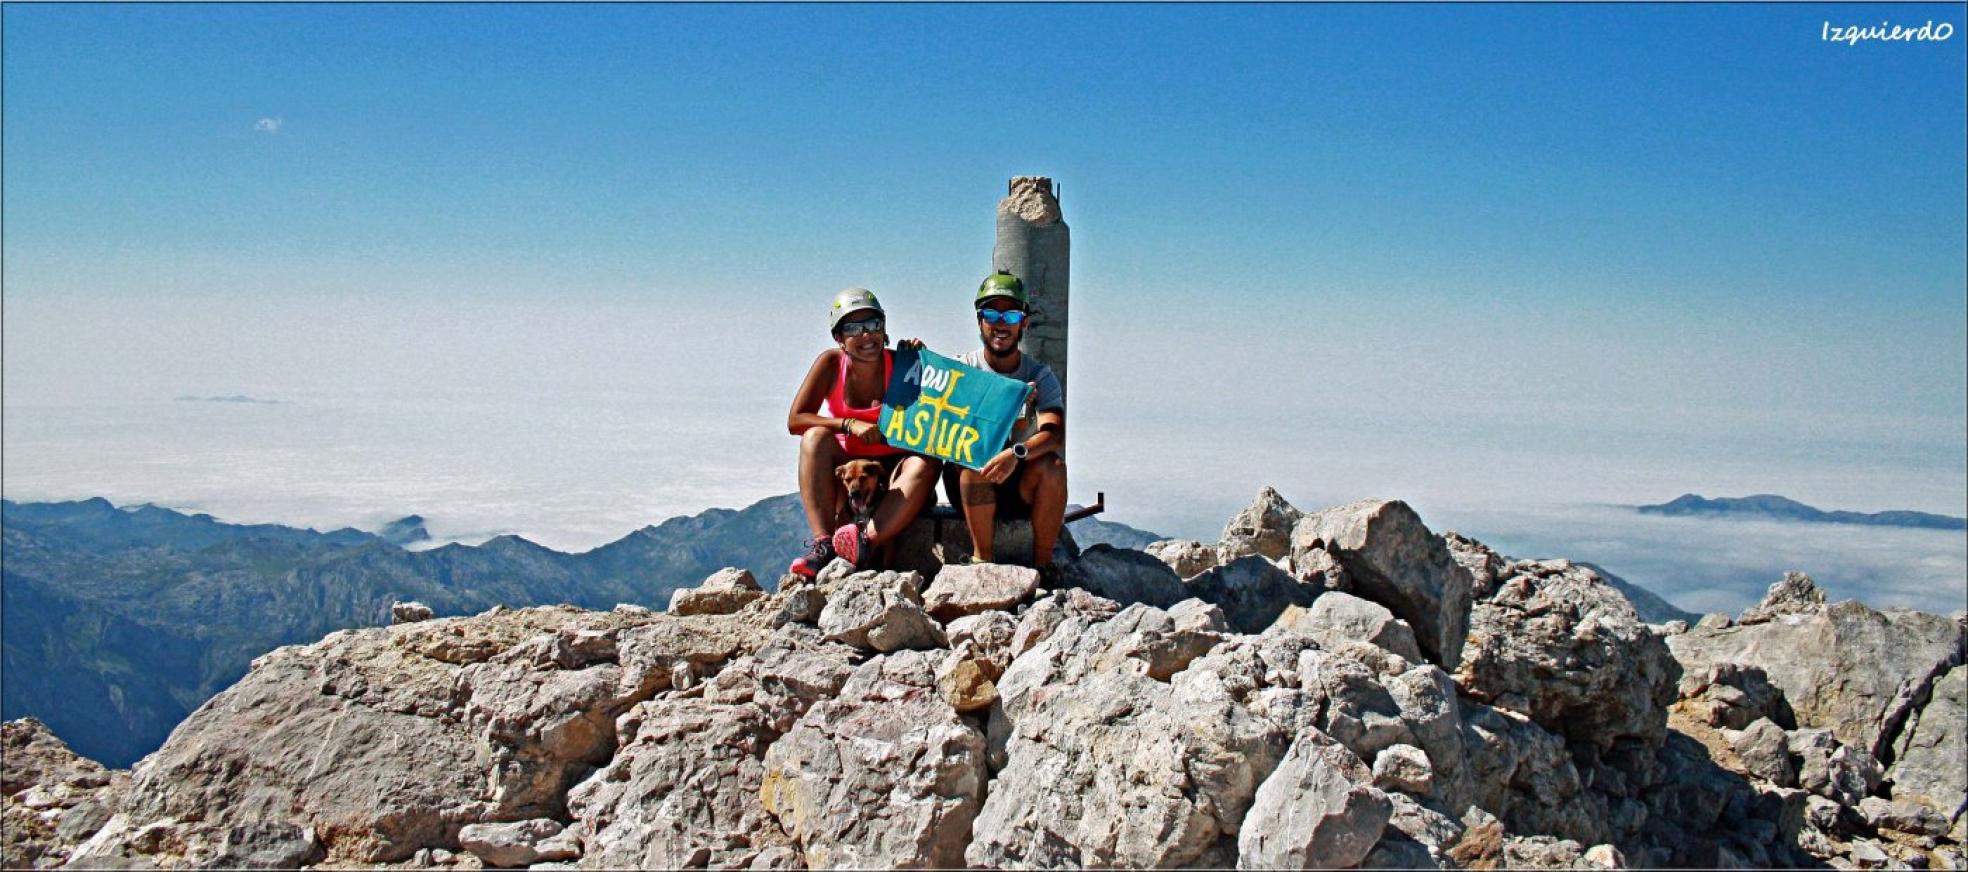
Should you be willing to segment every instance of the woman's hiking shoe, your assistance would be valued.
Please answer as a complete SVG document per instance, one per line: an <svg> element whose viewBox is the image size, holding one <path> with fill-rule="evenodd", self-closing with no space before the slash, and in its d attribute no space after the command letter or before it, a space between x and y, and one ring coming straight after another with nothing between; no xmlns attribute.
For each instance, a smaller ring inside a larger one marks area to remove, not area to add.
<svg viewBox="0 0 1968 872"><path fill-rule="evenodd" d="M833 534L831 546L833 553L853 564L856 569L862 568L868 556L870 544L858 524L849 524L841 527Z"/></svg>
<svg viewBox="0 0 1968 872"><path fill-rule="evenodd" d="M788 569L792 573L812 578L836 556L832 540L829 536L821 535L813 538L809 544L809 550L802 556L794 560Z"/></svg>

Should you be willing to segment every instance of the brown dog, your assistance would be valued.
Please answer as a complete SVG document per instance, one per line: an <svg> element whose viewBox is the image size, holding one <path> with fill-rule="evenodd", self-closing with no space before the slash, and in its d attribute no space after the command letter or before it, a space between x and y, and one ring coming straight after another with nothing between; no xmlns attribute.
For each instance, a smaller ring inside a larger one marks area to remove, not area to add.
<svg viewBox="0 0 1968 872"><path fill-rule="evenodd" d="M837 492L835 507L836 517L849 516L854 524L865 524L872 516L874 509L887 487L888 472L879 461L868 459L848 460L836 468L835 473L842 486Z"/></svg>

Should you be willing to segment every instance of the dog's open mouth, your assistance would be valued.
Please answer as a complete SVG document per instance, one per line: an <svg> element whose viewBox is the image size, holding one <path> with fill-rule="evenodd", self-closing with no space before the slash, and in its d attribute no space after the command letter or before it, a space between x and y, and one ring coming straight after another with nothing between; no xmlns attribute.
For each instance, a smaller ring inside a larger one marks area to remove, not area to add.
<svg viewBox="0 0 1968 872"><path fill-rule="evenodd" d="M855 491L851 491L848 496L848 500L851 511L857 517L863 516L867 513L872 494Z"/></svg>

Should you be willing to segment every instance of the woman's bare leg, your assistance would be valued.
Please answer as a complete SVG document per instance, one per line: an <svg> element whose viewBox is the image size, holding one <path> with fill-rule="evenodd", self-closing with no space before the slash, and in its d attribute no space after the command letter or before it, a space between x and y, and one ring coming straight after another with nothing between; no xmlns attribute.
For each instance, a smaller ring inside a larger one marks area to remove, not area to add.
<svg viewBox="0 0 1968 872"><path fill-rule="evenodd" d="M816 427L806 431L801 438L799 469L799 487L802 503L812 536L828 536L841 524L837 514L839 483L834 471L843 459L843 451L832 433L823 428Z"/></svg>

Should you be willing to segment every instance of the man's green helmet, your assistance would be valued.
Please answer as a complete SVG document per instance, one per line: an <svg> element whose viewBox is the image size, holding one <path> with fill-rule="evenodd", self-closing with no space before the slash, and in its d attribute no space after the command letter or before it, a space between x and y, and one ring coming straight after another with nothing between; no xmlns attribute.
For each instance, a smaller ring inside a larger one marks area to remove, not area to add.
<svg viewBox="0 0 1968 872"><path fill-rule="evenodd" d="M1016 301L1021 308L1029 308L1030 301L1022 282L1018 277L999 269L982 281L973 304L979 308L989 299L995 297L1007 297Z"/></svg>
<svg viewBox="0 0 1968 872"><path fill-rule="evenodd" d="M870 310L885 314L881 304L872 292L864 288L848 288L837 293L832 300L830 315L830 330L838 329L840 323L848 316L859 311Z"/></svg>

